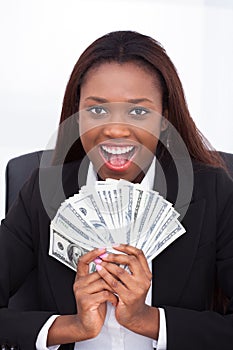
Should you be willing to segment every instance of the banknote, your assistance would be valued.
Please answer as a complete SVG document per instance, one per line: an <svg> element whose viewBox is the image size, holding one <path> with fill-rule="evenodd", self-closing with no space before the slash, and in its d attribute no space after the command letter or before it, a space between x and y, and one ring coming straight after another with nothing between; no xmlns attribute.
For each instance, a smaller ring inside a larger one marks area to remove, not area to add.
<svg viewBox="0 0 233 350"><path fill-rule="evenodd" d="M152 190L147 190L140 184L135 184L125 180L106 179L105 181L98 181L90 186L83 186L78 193L63 202L57 212L50 225L50 241L49 254L71 269L76 270L78 258L92 249L106 247L108 251L114 251L113 244L125 243L136 247L142 249L149 263L153 259L177 239L187 231L185 229L179 220L179 214L174 208L172 204L164 198L157 192ZM94 272L95 268L92 263L89 270Z"/></svg>
<svg viewBox="0 0 233 350"><path fill-rule="evenodd" d="M64 234L62 234L56 231L56 229L51 226L50 229L50 245L49 254L61 262L75 271L76 271L77 266L78 258L89 251L89 250L85 248L80 245L80 242L76 241L68 236Z"/></svg>

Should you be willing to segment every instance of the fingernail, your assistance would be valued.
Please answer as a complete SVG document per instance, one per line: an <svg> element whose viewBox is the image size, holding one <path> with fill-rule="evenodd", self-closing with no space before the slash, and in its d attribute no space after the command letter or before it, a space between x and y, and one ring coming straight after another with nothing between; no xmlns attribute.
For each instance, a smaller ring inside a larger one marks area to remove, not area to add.
<svg viewBox="0 0 233 350"><path fill-rule="evenodd" d="M106 258L108 255L108 253L104 253L99 256L102 260L103 259Z"/></svg>
<svg viewBox="0 0 233 350"><path fill-rule="evenodd" d="M97 259L94 259L94 263L97 264L99 264L103 261L99 258L95 258Z"/></svg>
<svg viewBox="0 0 233 350"><path fill-rule="evenodd" d="M102 266L98 264L96 266L96 270L99 271L102 269Z"/></svg>

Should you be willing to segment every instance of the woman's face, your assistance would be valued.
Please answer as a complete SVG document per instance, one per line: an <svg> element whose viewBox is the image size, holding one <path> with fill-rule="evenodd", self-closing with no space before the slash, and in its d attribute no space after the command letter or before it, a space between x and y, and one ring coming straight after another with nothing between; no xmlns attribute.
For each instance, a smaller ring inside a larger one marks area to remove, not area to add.
<svg viewBox="0 0 233 350"><path fill-rule="evenodd" d="M104 63L97 67L89 70L86 75L80 91L79 120L79 125L82 143L85 151L92 162L99 175L102 179L111 178L119 179L122 178L134 182L140 182L151 163L157 146L160 131L165 128L165 123L162 117L162 96L158 81L155 75L148 70L132 62L120 64L114 62L110 63Z"/></svg>

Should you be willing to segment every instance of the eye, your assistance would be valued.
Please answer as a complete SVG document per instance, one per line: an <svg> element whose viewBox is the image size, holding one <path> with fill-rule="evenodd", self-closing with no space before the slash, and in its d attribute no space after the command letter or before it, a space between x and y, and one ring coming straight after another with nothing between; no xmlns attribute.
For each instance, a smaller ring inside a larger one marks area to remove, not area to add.
<svg viewBox="0 0 233 350"><path fill-rule="evenodd" d="M150 111L143 107L136 107L132 109L131 109L129 113L130 115L131 116L136 119L142 119L146 117L146 116L149 112Z"/></svg>
<svg viewBox="0 0 233 350"><path fill-rule="evenodd" d="M93 107L89 107L87 110L87 111L92 113L95 118L102 117L107 114L107 110L101 106L91 106Z"/></svg>

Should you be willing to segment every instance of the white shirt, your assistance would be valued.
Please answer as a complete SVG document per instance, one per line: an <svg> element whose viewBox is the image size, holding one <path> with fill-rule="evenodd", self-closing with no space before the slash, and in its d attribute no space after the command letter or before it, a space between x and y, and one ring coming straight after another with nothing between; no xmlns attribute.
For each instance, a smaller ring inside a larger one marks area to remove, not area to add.
<svg viewBox="0 0 233 350"><path fill-rule="evenodd" d="M100 333L97 337L76 343L74 350L102 350L103 347L109 350L127 350L131 349L138 350L151 350L155 348L158 350L166 350L167 337L166 332L166 322L164 309L159 308L160 320L160 325L158 341L152 339L135 333L120 325L115 318L115 309L111 303L107 303L107 311L105 321ZM55 350L59 348L60 345L48 347L46 347L48 331L50 327L58 315L51 316L42 328L37 338L36 345L36 350ZM153 189L155 169L155 157L148 171L141 183L146 189ZM93 184L97 179L97 175L91 162L88 171L86 185L88 186ZM151 306L151 286L147 294L146 303Z"/></svg>

